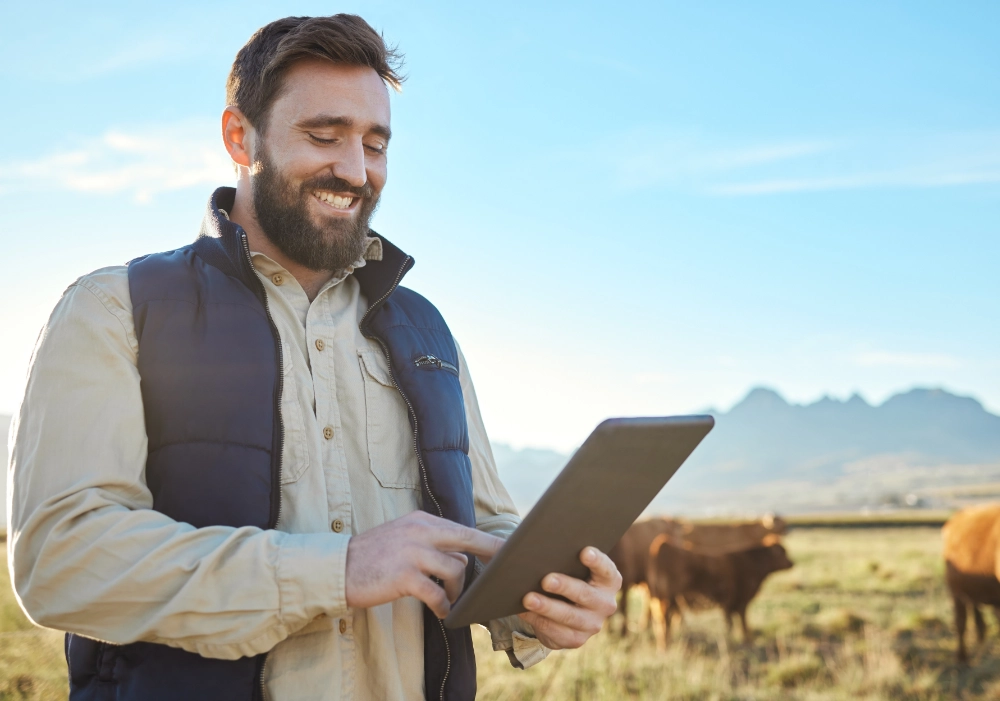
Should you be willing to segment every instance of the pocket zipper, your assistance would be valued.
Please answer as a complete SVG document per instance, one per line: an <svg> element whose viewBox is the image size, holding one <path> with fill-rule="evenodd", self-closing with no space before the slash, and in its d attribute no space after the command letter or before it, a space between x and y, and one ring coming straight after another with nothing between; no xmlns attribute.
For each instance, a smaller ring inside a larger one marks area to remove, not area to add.
<svg viewBox="0 0 1000 701"><path fill-rule="evenodd" d="M434 367L446 370L458 375L459 371L456 366L446 361L440 359L432 355L423 355L414 360L414 364L418 367Z"/></svg>

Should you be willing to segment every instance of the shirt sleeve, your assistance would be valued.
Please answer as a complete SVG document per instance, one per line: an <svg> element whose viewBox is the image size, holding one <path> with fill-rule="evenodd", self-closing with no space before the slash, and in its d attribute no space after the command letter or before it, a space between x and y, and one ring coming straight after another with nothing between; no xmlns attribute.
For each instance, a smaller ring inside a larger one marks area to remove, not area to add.
<svg viewBox="0 0 1000 701"><path fill-rule="evenodd" d="M24 610L37 624L119 644L141 641L161 643L209 657L230 659L262 653L321 615L338 616L346 612L343 581L348 537L335 534L292 534L249 527L192 527L151 509L154 501L145 481L147 442L126 268L111 268L83 277L65 292L42 331L32 358L24 397L11 433L8 551L13 584Z"/></svg>
<svg viewBox="0 0 1000 701"><path fill-rule="evenodd" d="M508 538L521 521L514 503L500 480L465 357L459 347L460 380L465 403L470 440L470 455L477 528L503 538ZM535 638L533 628L517 615L491 621L486 626L491 634L493 649L497 651L506 651L513 667L527 668L545 659L550 651ZM481 564L477 560L476 568L481 570Z"/></svg>

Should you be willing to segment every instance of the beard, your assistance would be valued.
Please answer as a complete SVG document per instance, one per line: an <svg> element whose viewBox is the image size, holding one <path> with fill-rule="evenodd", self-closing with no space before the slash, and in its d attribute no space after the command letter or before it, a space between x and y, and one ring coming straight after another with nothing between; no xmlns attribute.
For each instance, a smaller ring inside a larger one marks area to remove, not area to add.
<svg viewBox="0 0 1000 701"><path fill-rule="evenodd" d="M349 268L363 256L369 231L370 220L378 206L379 196L369 182L358 188L331 174L314 177L303 182L298 188L277 169L266 150L263 149L255 165L256 174L251 181L251 192L256 218L265 236L288 258L310 270L339 272ZM317 226L309 212L309 200L317 189L350 194L361 199L355 217L348 219L332 218Z"/></svg>

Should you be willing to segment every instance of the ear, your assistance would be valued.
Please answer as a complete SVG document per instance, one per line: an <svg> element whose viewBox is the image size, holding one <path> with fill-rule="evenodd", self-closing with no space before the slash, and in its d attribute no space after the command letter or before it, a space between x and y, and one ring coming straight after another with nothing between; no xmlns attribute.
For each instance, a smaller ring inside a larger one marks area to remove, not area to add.
<svg viewBox="0 0 1000 701"><path fill-rule="evenodd" d="M224 144L232 159L238 165L249 167L251 163L251 145L253 130L252 126L240 110L234 106L227 106L222 115L222 133Z"/></svg>

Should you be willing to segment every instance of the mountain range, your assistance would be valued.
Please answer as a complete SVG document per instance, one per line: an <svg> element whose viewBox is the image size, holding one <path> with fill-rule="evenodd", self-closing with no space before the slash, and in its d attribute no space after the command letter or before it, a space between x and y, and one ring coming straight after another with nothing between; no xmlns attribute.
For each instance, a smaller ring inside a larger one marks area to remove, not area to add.
<svg viewBox="0 0 1000 701"><path fill-rule="evenodd" d="M960 504L964 487L1000 482L1000 417L989 413L978 401L939 389L915 389L893 396L877 407L857 395L843 401L827 397L808 405L791 404L773 390L757 387L727 413L709 409L717 425L652 504L649 511L702 515L759 513L766 510L787 513L827 510L850 510L908 505L949 507ZM502 479L521 510L530 507L569 457L551 450L515 450L497 443L493 449Z"/></svg>
<svg viewBox="0 0 1000 701"><path fill-rule="evenodd" d="M1000 498L1000 417L988 412L978 401L939 389L915 389L894 396L874 407L857 394L844 401L827 397L807 405L791 404L773 390L757 387L727 412L709 410L717 425L650 506L648 512L692 515L757 514L766 511L790 513L914 506L952 507L985 498ZM515 449L503 443L492 444L500 476L522 514L530 508L567 462L571 455L547 449ZM5 479L0 485L0 515L5 523ZM6 437L10 417L0 416L0 429ZM7 462L6 441L2 441L3 465Z"/></svg>

